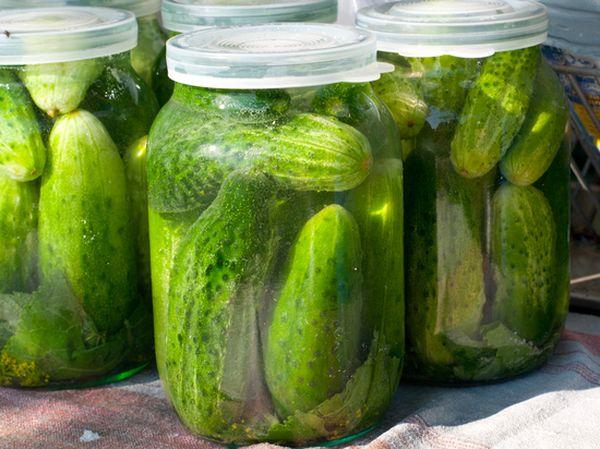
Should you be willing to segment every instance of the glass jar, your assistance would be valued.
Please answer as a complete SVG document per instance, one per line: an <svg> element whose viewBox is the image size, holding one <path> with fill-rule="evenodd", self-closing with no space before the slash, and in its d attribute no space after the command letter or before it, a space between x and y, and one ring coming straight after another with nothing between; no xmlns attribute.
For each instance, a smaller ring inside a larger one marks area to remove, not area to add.
<svg viewBox="0 0 600 449"><path fill-rule="evenodd" d="M380 75L374 40L369 34L342 27L313 24L282 24L204 30L178 36L167 42L168 71L175 83L174 94L156 118L149 140L148 168L150 228L157 362L162 382L178 415L193 432L220 442L240 444L263 441L298 444L343 438L369 428L382 416L397 386L404 353L402 166L398 135L390 113L375 95L369 83ZM228 65L220 63L225 54Z"/></svg>
<svg viewBox="0 0 600 449"><path fill-rule="evenodd" d="M138 45L130 51L131 65L147 84L151 87L152 79L152 72L160 54L164 49L166 36L159 23L160 0L3 0L1 8L9 8L77 6L106 7L128 10L137 16L138 30Z"/></svg>
<svg viewBox="0 0 600 449"><path fill-rule="evenodd" d="M220 0L164 0L161 7L162 25L171 37L175 35L209 27L220 26L231 26L252 25L287 22L311 22L332 23L336 21L337 13L337 0L305 0L301 2L294 0L239 0L227 2ZM154 69L152 83L160 104L164 105L170 98L173 92L173 81L168 77L165 51L164 50Z"/></svg>
<svg viewBox="0 0 600 449"><path fill-rule="evenodd" d="M395 70L373 84L374 90L392 111L405 142L407 330L407 377L419 380L446 383L496 380L523 373L541 365L555 347L564 324L569 298L569 149L563 142L569 115L564 93L555 73L541 59L539 45L546 38L547 16L543 6L528 0L469 1L407 0L361 10L357 20L359 26L374 31L379 39L380 59L395 64Z"/></svg>
<svg viewBox="0 0 600 449"><path fill-rule="evenodd" d="M0 41L0 171L0 385L31 387L50 385L99 383L126 377L142 367L152 355L152 318L150 302L141 300L147 264L137 251L148 253L147 230L145 246L136 247L138 236L143 233L147 214L144 191L136 181L145 174L140 152L158 104L130 66L129 50L136 45L137 27L134 16L129 12L104 8L59 7L5 10L0 17L0 28L5 30Z"/></svg>

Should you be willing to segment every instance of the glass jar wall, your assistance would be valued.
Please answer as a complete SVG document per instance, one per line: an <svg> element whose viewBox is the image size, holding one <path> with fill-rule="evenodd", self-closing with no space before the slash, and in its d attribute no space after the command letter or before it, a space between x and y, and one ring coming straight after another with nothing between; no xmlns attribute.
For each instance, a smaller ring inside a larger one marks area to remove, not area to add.
<svg viewBox="0 0 600 449"><path fill-rule="evenodd" d="M0 385L29 387L109 381L121 378L141 367L152 355L152 330L151 303L142 299L149 281L143 277L147 266L139 253L147 250L148 242L138 247L136 237L143 233L146 203L136 200L146 194L135 181L143 175L144 165L139 163L140 150L157 108L156 99L131 68L129 50L136 44L137 26L132 13L104 8L58 8L16 9L3 12L0 25L8 37L0 42L0 170Z"/></svg>
<svg viewBox="0 0 600 449"><path fill-rule="evenodd" d="M563 328L569 297L569 151L563 143L569 113L561 83L548 65L542 61L538 44L544 40L547 24L545 9L534 2L470 2L473 11L457 10L456 5L441 0L424 2L404 1L362 10L357 23L379 34L380 59L394 64L396 69L373 84L374 90L393 112L405 149L405 179L407 318L407 376L414 379L445 383L495 380L520 374L541 365L553 349ZM459 31L448 31L454 24Z"/></svg>
<svg viewBox="0 0 600 449"><path fill-rule="evenodd" d="M337 13L337 0L307 0L300 2L293 0L251 0L228 2L224 2L220 0L164 0L161 7L162 24L164 28L171 36L209 27L220 26L234 26L289 22L309 22L332 23L336 21ZM152 83L160 104L164 105L170 98L173 92L173 81L168 77L165 53L164 50L154 69Z"/></svg>
<svg viewBox="0 0 600 449"><path fill-rule="evenodd" d="M374 40L365 33L324 25L294 24L219 29L200 31L170 39L166 49L170 72L176 83L174 93L155 121L149 140L148 170L151 246L157 361L163 386L180 418L195 433L220 442L240 444L264 441L297 444L340 439L369 428L382 416L397 386L404 354L402 163L398 137L392 117L367 82L379 76ZM228 69L217 72L223 52L228 55ZM272 72L261 69L269 60L280 62Z"/></svg>

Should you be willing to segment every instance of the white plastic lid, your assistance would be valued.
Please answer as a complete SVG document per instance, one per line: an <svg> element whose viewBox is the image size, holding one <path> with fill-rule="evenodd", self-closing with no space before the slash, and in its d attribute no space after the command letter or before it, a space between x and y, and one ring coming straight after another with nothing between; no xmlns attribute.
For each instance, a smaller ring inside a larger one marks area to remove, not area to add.
<svg viewBox="0 0 600 449"><path fill-rule="evenodd" d="M59 7L57 8L43 8L0 10L0 65L14 65L62 62L90 59L121 53L134 48L137 44L137 25L134 15L127 11L105 8L79 7Z"/></svg>
<svg viewBox="0 0 600 449"><path fill-rule="evenodd" d="M172 38L167 42L167 61L170 78L177 82L189 85L215 88L238 89L261 89L312 86L343 82L368 82L378 79L381 73L393 69L390 65L377 63L375 38L371 33L343 26L308 23L289 23L264 25L204 29Z"/></svg>
<svg viewBox="0 0 600 449"><path fill-rule="evenodd" d="M137 17L141 17L158 13L160 10L160 0L0 0L0 8L21 8L44 7L73 6L104 7L123 9L132 12Z"/></svg>
<svg viewBox="0 0 600 449"><path fill-rule="evenodd" d="M161 12L163 26L166 30L182 33L206 27L219 26L232 26L287 22L335 22L337 15L337 0L163 0Z"/></svg>
<svg viewBox="0 0 600 449"><path fill-rule="evenodd" d="M357 26L371 31L377 36L379 50L417 57L437 56L446 54L461 57L487 57L498 51L516 50L542 44L547 37L548 19L546 8L538 2L531 0L402 0L361 9L357 16Z"/></svg>

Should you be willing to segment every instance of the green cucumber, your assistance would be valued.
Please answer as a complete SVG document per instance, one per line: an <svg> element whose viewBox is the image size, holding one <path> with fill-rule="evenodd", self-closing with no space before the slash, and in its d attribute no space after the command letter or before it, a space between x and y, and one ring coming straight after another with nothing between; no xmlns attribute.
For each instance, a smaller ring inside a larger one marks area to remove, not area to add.
<svg viewBox="0 0 600 449"><path fill-rule="evenodd" d="M135 297L136 282L134 244L131 226L131 206L128 198L124 166L117 149L101 122L90 113L82 110L78 110L58 118L50 135L48 167L42 178L39 212L39 248L42 279L47 281L64 277L68 280L85 311L93 320L100 331L113 332L121 328L126 317L131 313Z"/></svg>
<svg viewBox="0 0 600 449"><path fill-rule="evenodd" d="M36 277L37 249L38 187L37 183L30 183L18 182L0 175L0 255L0 293L7 293L18 291L31 291L35 286Z"/></svg>
<svg viewBox="0 0 600 449"><path fill-rule="evenodd" d="M308 412L297 411L281 422L276 422L269 430L266 439L272 442L286 444L292 442L297 446L306 446L317 441L334 440L346 437L350 434L373 426L386 410L396 391L401 362L399 358L389 357L388 351L383 350L378 334L371 341L368 356L363 364L358 367L341 392L329 398Z"/></svg>
<svg viewBox="0 0 600 449"><path fill-rule="evenodd" d="M150 251L150 261L152 285L156 362L159 374L163 382L163 386L168 393L169 382L167 381L166 358L166 348L168 324L169 288L171 273L175 256L180 243L198 217L198 213L183 214L178 216L164 216L149 208Z"/></svg>
<svg viewBox="0 0 600 449"><path fill-rule="evenodd" d="M403 165L400 159L387 159L376 163L369 177L364 183L349 193L346 206L356 219L362 236L363 260L362 266L365 274L364 287L366 300L363 315L363 326L366 341L372 341L375 330L379 332L382 345L387 345L387 349L392 356L402 359L404 352L404 265L403 200Z"/></svg>
<svg viewBox="0 0 600 449"><path fill-rule="evenodd" d="M418 147L406 160L406 256L408 367L411 376L423 376L450 380L455 376L454 369L462 364L461 355L478 354L468 347L477 345L469 343L462 351L456 350L467 342L477 339L486 303L484 265L486 244L484 239L486 210L489 206L493 175L475 180L466 179L456 174L449 160L436 154L438 148ZM454 342L457 335L463 335L458 342Z"/></svg>
<svg viewBox="0 0 600 449"><path fill-rule="evenodd" d="M496 276L496 292L494 300L494 316L522 338L535 343L545 342L553 328L555 314L553 305L556 247L556 226L551 208L547 200L539 190L532 186L522 187L505 184L494 194L492 220L492 255Z"/></svg>
<svg viewBox="0 0 600 449"><path fill-rule="evenodd" d="M104 125L122 155L139 139L147 135L159 109L158 103L155 96L129 64L127 53L111 57L109 63L89 87L80 107L93 113Z"/></svg>
<svg viewBox="0 0 600 449"><path fill-rule="evenodd" d="M148 86L152 86L152 70L159 56L165 47L166 36L161 28L156 15L152 14L150 15L137 18L138 26L138 43L136 47L131 50L131 64L133 68L140 76Z"/></svg>
<svg viewBox="0 0 600 449"><path fill-rule="evenodd" d="M6 70L0 70L0 174L8 176L19 181L31 181L41 175L46 161L46 149L43 142L34 108L26 91L15 76Z"/></svg>
<svg viewBox="0 0 600 449"><path fill-rule="evenodd" d="M500 166L503 175L514 185L525 186L533 184L548 170L562 143L569 117L569 109L564 88L554 71L547 63L542 63L539 70L532 100L524 122L512 145L502 160Z"/></svg>
<svg viewBox="0 0 600 449"><path fill-rule="evenodd" d="M465 177L476 178L484 175L491 171L505 154L524 122L531 98L540 59L540 50L536 46L524 49L497 53L487 59L482 66L481 73L469 91L451 145L451 158L456 171Z"/></svg>
<svg viewBox="0 0 600 449"><path fill-rule="evenodd" d="M376 94L388 107L399 129L400 139L408 139L414 137L419 134L425 123L428 113L428 107L417 84L409 78L409 74L401 67L397 67L395 71L391 73L384 73L379 80L372 83Z"/></svg>
<svg viewBox="0 0 600 449"><path fill-rule="evenodd" d="M140 139L131 146L125 154L124 160L126 177L131 207L132 228L134 231L136 246L136 256L138 263L138 268L139 290L141 296L149 300L151 295L150 253L149 238L146 162L147 160L147 136Z"/></svg>
<svg viewBox="0 0 600 449"><path fill-rule="evenodd" d="M395 158L400 157L401 151L399 147L400 138L392 116L388 108L375 94L372 86L368 83L338 83L322 87L316 92L310 109L319 114L332 116L355 128L365 135L370 140L374 158L378 159L385 158Z"/></svg>
<svg viewBox="0 0 600 449"><path fill-rule="evenodd" d="M263 175L236 171L225 180L215 201L196 221L180 244L174 261L170 281L166 358L166 368L171 400L181 419L193 432L230 442L240 442L250 438L245 428L256 430L270 412L268 395L261 379L261 360L257 312L266 297L267 280L270 275L277 244L276 233L270 225L272 210L276 203L276 190L272 180Z"/></svg>
<svg viewBox="0 0 600 449"><path fill-rule="evenodd" d="M152 208L161 213L180 213L205 208L214 198L226 174L237 168L253 167L274 177L282 187L304 191L343 191L356 187L368 176L372 160L369 142L363 134L334 118L302 113L284 123L273 126L267 123L253 124L224 122L221 117L192 110L160 121L160 126L153 127L150 137L148 169L149 187L149 202ZM177 103L170 103L160 112L167 114L177 107ZM176 127L176 131L169 131L172 126ZM176 124L171 122L176 119L181 120ZM186 129L184 136L179 130Z"/></svg>
<svg viewBox="0 0 600 449"><path fill-rule="evenodd" d="M49 116L54 118L61 114L65 114L77 109L84 98L90 86L102 72L105 62L101 59L97 58L70 62L24 65L19 74L36 105Z"/></svg>
<svg viewBox="0 0 600 449"><path fill-rule="evenodd" d="M301 232L291 252L286 280L278 296L267 338L265 354L265 373L267 384L280 415L287 416L297 411L307 412L342 390L358 365L360 352L360 333L361 313L363 309L360 234L355 220L342 206L332 205L326 207L307 222Z"/></svg>

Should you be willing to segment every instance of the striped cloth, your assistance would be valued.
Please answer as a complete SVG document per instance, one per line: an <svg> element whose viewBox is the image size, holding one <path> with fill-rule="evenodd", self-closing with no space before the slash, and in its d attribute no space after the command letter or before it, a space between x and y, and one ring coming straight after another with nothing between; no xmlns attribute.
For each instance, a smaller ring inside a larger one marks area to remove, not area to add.
<svg viewBox="0 0 600 449"><path fill-rule="evenodd" d="M407 385L401 386L389 412L377 430L352 444L370 449L440 448L449 449L528 448L561 449L600 449L600 317L571 314L563 338L550 362L538 372L501 384L464 388L441 388ZM217 445L192 436L180 424L165 399L155 374L149 371L125 383L102 388L48 392L0 389L0 449L60 449L64 448L105 449L222 449ZM253 446L257 449L275 449L271 444Z"/></svg>

